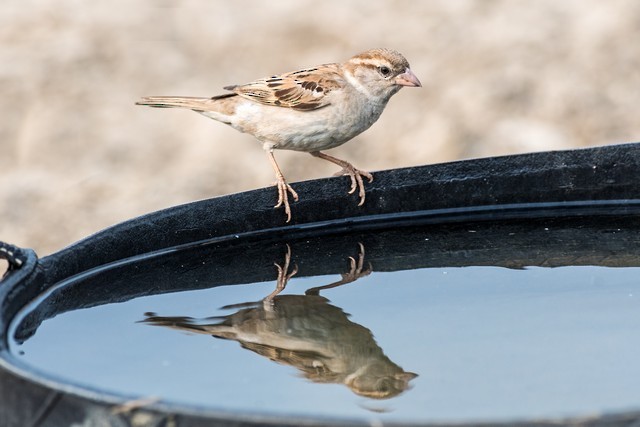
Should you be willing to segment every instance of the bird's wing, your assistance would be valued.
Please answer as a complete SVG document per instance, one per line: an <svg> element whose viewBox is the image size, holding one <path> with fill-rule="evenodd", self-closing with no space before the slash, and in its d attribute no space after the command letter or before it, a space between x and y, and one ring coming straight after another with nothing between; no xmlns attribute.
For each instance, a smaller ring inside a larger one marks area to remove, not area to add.
<svg viewBox="0 0 640 427"><path fill-rule="evenodd" d="M328 95L331 91L341 88L346 84L338 64L327 64L312 68L309 68L261 79L242 85L225 87L225 89L230 90L242 97L263 104L283 107L303 111L314 110L329 105Z"/></svg>

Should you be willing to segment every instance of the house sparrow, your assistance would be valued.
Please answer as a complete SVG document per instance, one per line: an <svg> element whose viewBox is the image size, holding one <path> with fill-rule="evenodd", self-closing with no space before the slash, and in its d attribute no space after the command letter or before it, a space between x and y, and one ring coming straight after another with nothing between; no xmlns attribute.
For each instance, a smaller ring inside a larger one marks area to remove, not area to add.
<svg viewBox="0 0 640 427"><path fill-rule="evenodd" d="M343 169L336 175L348 175L351 179L350 195L359 189L360 206L366 201L363 177L372 182L373 176L368 172L356 169L352 164L321 152L341 145L369 128L380 116L390 98L404 86L421 87L421 83L410 69L408 61L395 50L379 48L360 53L342 64L333 63L268 77L247 84L224 87L231 92L209 98L160 96L144 97L136 104L154 107L172 107L187 108L231 126L235 129L252 135L261 142L275 172L278 192L278 201L274 208L284 207L288 223L291 218L289 192L296 202L299 196L286 181L272 153L276 149L283 149L308 152L312 155L339 165Z"/></svg>

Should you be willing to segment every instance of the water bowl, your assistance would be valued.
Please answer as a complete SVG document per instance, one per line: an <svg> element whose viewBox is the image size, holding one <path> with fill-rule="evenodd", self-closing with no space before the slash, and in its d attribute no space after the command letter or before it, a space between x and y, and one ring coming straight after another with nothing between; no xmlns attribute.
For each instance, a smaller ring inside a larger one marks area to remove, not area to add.
<svg viewBox="0 0 640 427"><path fill-rule="evenodd" d="M480 159L376 173L363 208L346 191L349 178L310 181L296 185L301 200L293 205L294 220L286 225L282 211L273 209L273 190L264 189L183 205L137 218L104 230L50 256L38 258L34 252L2 243L0 252L11 264L0 286L0 408L7 425L67 425L98 422L108 425L497 425L626 425L640 420L639 366L640 348L640 146L629 144L588 149Z"/></svg>

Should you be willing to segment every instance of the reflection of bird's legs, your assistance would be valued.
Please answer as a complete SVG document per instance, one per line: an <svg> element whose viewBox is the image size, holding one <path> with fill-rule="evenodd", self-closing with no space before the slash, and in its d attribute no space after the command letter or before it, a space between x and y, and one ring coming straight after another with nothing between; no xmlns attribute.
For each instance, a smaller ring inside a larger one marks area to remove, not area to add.
<svg viewBox="0 0 640 427"><path fill-rule="evenodd" d="M274 263L278 271L278 273L276 285L276 289L263 300L265 302L272 302L273 298L285 289L287 283L298 271L297 265L295 265L290 273L289 272L290 263L291 255L291 249L288 243L287 246L287 252L285 255L285 260L283 266L276 263Z"/></svg>
<svg viewBox="0 0 640 427"><path fill-rule="evenodd" d="M373 176L368 172L357 169L350 163L318 151L314 152L309 153L316 157L329 161L342 167L343 169L335 175L337 176L344 175L350 176L351 180L351 187L348 194L353 194L358 188L359 192L360 201L357 206L363 206L365 199L365 189L363 179L364 176L371 183L373 180Z"/></svg>
<svg viewBox="0 0 640 427"><path fill-rule="evenodd" d="M342 275L342 280L326 285L309 289L304 293L307 295L319 295L320 291L340 286L357 280L368 275L372 272L372 267L370 263L368 263L368 268L364 271L364 262L365 250L362 243L358 243L359 247L358 261L352 257L349 257L350 263L350 271Z"/></svg>

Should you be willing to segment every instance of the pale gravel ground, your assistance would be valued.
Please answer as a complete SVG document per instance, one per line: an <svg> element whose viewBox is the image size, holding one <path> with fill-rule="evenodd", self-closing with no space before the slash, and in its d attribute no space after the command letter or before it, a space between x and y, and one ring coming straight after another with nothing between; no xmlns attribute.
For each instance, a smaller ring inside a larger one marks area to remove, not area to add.
<svg viewBox="0 0 640 427"><path fill-rule="evenodd" d="M261 148L252 138L188 111L160 110L133 106L141 95L216 95L223 86L319 63L340 61L371 47L394 47L404 54L425 86L420 90L405 89L392 100L379 122L363 135L332 152L369 171L447 161L464 158L635 141L640 141L640 1L523 0L361 1L298 1L100 0L5 0L0 8L0 240L36 249L42 257L91 233L134 216L185 202L271 185L274 176ZM332 175L337 170L329 164L300 153L277 152L277 156L290 182Z"/></svg>

